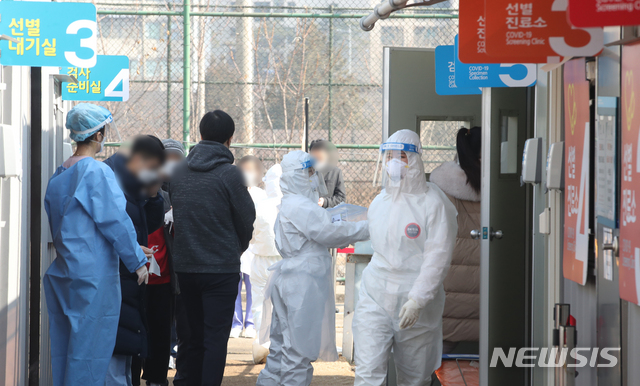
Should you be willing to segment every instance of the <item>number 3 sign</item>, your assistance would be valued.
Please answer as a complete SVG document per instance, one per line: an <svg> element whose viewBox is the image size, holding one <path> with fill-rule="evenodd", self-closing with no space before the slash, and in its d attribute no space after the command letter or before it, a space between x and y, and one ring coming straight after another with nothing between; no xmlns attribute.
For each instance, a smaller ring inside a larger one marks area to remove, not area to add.
<svg viewBox="0 0 640 386"><path fill-rule="evenodd" d="M486 28L486 51L489 56L501 58L507 55L510 62L521 62L520 58L545 57L548 63L560 63L561 57L590 56L596 56L602 50L604 38L602 28L587 28L581 29L573 27L568 23L567 14L567 0L530 0L526 3L512 0L485 0Z"/></svg>
<svg viewBox="0 0 640 386"><path fill-rule="evenodd" d="M73 76L78 80L78 83L64 83L62 89L62 99L74 101L127 101L129 97L129 60L127 56L108 56L98 55L95 66L91 68L71 66L69 67L63 67L61 73Z"/></svg>
<svg viewBox="0 0 640 386"><path fill-rule="evenodd" d="M0 1L0 34L10 36L18 42L0 41L1 58L0 63L7 66L21 65L39 67L45 66L64 67L69 65L90 68L96 65L97 34L96 9L93 4L83 3Z"/></svg>

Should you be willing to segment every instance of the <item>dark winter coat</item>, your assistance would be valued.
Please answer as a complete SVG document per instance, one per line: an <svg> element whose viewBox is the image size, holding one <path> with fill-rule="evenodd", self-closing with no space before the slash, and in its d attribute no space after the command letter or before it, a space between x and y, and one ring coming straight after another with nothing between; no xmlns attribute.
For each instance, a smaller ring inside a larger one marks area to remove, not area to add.
<svg viewBox="0 0 640 386"><path fill-rule="evenodd" d="M192 148L186 160L176 167L170 186L170 195L174 220L174 242L173 255L175 270L179 273L240 273L240 256L247 249L252 236L255 217L255 208L241 172L233 163L235 158L226 146L214 141L202 141Z"/></svg>
<svg viewBox="0 0 640 386"><path fill-rule="evenodd" d="M142 357L147 357L148 345L146 326L146 316L144 300L145 285L137 285L137 274L129 272L121 261L120 268L122 302L114 355L128 355ZM118 153L103 162L113 169L127 200L126 209L133 223L137 236L137 240L140 245L148 246L148 235L162 226L164 217L164 203L161 195L151 198L142 196L143 187L138 180L126 167L126 158Z"/></svg>

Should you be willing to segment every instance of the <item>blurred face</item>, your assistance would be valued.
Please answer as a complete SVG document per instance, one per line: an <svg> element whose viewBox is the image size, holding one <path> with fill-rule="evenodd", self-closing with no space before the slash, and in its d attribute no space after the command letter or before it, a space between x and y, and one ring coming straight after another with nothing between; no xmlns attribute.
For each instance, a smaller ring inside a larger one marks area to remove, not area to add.
<svg viewBox="0 0 640 386"><path fill-rule="evenodd" d="M244 162L241 166L241 170L245 173L249 173L257 175L260 173L256 164L252 162Z"/></svg>
<svg viewBox="0 0 640 386"><path fill-rule="evenodd" d="M244 175L247 186L250 187L259 185L259 184L263 177L261 168L259 166L256 162L248 161L250 162L245 162L240 165L240 167Z"/></svg>
<svg viewBox="0 0 640 386"><path fill-rule="evenodd" d="M157 182L160 178L160 168L162 165L159 159L151 157L146 157L140 154L133 154L129 159L127 163L127 168L132 174L136 175L141 182L145 185L149 185Z"/></svg>
<svg viewBox="0 0 640 386"><path fill-rule="evenodd" d="M169 182L178 163L182 161L184 157L174 152L166 152L166 159L165 163L161 169L161 174L160 172L162 178L164 182Z"/></svg>
<svg viewBox="0 0 640 386"><path fill-rule="evenodd" d="M317 162L318 163L323 163L327 161L328 156L325 150L312 150L311 149L310 154Z"/></svg>

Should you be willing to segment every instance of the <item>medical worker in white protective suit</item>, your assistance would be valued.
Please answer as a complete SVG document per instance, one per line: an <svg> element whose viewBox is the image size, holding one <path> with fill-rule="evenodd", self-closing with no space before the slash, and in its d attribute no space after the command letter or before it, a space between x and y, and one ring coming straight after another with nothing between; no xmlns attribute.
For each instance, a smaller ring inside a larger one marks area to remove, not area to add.
<svg viewBox="0 0 640 386"><path fill-rule="evenodd" d="M332 273L332 258L327 248L341 247L369 238L368 222L332 222L328 212L316 204L321 194L325 194L323 177L313 169L313 159L304 151L293 151L282 158L281 166L283 171L280 183L283 196L275 227L276 245L283 259L270 268L272 272L267 287L264 313L259 340L264 343L265 330L270 327L270 351L265 367L258 376L257 386L293 386L310 385L313 373L312 362L318 359L333 361L338 359L335 337L335 304ZM268 318L272 306L273 310L272 318Z"/></svg>
<svg viewBox="0 0 640 386"><path fill-rule="evenodd" d="M275 245L275 233L274 228L282 197L282 193L279 186L282 169L280 164L274 164L267 172L263 180L267 198L256 203L256 217L253 236L249 246L249 251L254 254L251 267L251 274L252 310L255 328L260 332L264 298L264 292L270 272L268 268L282 259ZM255 364L264 362L269 352L269 344L268 340L261 345L258 338L253 343L253 359Z"/></svg>
<svg viewBox="0 0 640 386"><path fill-rule="evenodd" d="M374 254L370 263L363 272L359 296L353 323L356 369L355 386L385 385L389 355L393 349L398 386L430 386L430 376L440 365L442 350L442 319L445 297L443 283L450 265L457 232L456 210L444 193L435 185L426 181L421 155L422 150L418 134L408 130L401 130L392 135L381 147L381 181L384 189L373 201L368 212L369 226Z"/></svg>

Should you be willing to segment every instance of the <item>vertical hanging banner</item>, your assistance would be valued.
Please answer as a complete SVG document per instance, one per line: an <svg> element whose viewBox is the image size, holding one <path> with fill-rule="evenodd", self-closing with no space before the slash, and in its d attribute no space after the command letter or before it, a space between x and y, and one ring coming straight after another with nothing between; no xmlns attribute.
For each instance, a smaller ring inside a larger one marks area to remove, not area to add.
<svg viewBox="0 0 640 386"><path fill-rule="evenodd" d="M0 34L15 38L18 42L4 40L0 41L0 49L2 53L0 64L7 66L15 66L19 65L39 67L44 66L65 67L70 65L80 67L90 68L96 65L97 39L96 6L92 4L83 3L36 2L18 1L0 1Z"/></svg>
<svg viewBox="0 0 640 386"><path fill-rule="evenodd" d="M486 30L486 48L488 55L500 58L509 58L509 60L501 59L502 62L523 62L522 58L532 57L545 57L547 63L559 63L562 57L581 57L596 56L603 48L604 37L602 28L576 29L569 24L567 14L567 0L539 0L523 3L510 0L485 0Z"/></svg>
<svg viewBox="0 0 640 386"><path fill-rule="evenodd" d="M92 68L63 67L61 73L73 76L78 80L78 83L64 83L62 90L62 99L73 101L127 101L129 98L129 58L126 56L114 56L98 55L96 65Z"/></svg>
<svg viewBox="0 0 640 386"><path fill-rule="evenodd" d="M533 56L525 58L519 57L515 60L511 60L507 57L503 60L502 58L489 56L486 50L486 22L484 2L475 0L460 0L459 5L459 22L458 51L458 59L463 63L471 64L478 63L506 63L511 62L534 63L547 63L547 57L543 55L537 57Z"/></svg>
<svg viewBox="0 0 640 386"><path fill-rule="evenodd" d="M618 26L636 25L640 24L640 2L634 0L569 0L568 14L571 25L582 28L591 27Z"/></svg>
<svg viewBox="0 0 640 386"><path fill-rule="evenodd" d="M637 65L640 61L640 45L624 45L622 51L621 77L622 82L621 93L621 148L622 164L620 213L619 278L619 290L621 299L640 305L640 242L640 222L636 215L636 198L640 192L640 109L637 105L636 94L640 97L640 70Z"/></svg>
<svg viewBox="0 0 640 386"><path fill-rule="evenodd" d="M590 115L589 82L586 78L586 59L572 59L564 65L564 98L565 162L565 191L563 267L564 277L582 285L586 283L588 261L589 239L589 224L590 212L589 208L590 172Z"/></svg>
<svg viewBox="0 0 640 386"><path fill-rule="evenodd" d="M458 87L456 83L455 74L455 46L438 46L435 50L435 69L436 93L439 95L478 95L483 93L479 87L467 88Z"/></svg>

